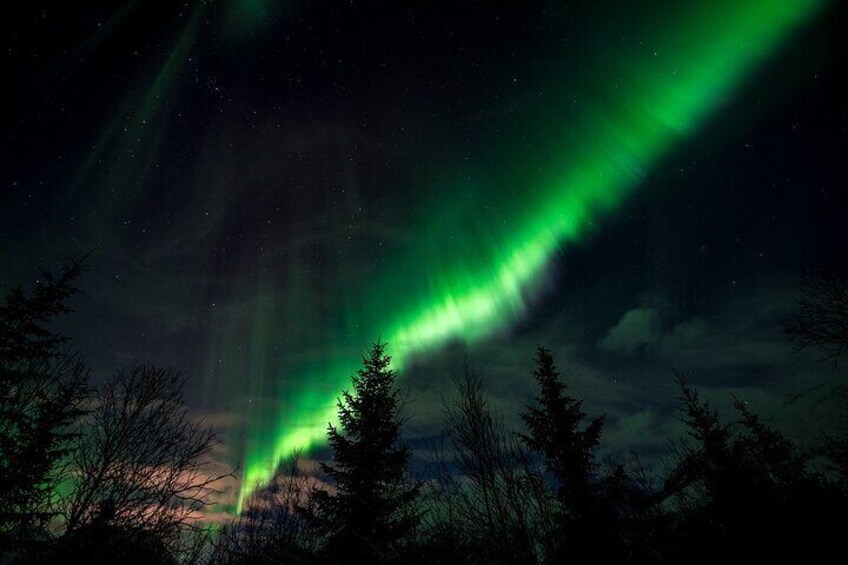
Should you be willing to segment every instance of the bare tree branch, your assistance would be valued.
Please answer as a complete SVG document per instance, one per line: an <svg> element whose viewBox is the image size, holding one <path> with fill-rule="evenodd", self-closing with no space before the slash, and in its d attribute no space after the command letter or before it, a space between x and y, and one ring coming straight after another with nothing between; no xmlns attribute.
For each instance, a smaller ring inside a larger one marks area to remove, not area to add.
<svg viewBox="0 0 848 565"><path fill-rule="evenodd" d="M177 550L184 536L202 529L201 513L212 501L216 483L229 475L210 474L205 471L211 464L210 455L215 444L213 429L190 420L183 396L184 377L175 371L146 366L118 372L99 389L94 406L78 437L72 457L74 484L66 512L67 535L96 522L107 523L112 527L128 530L139 530L154 534L171 550Z"/></svg>
<svg viewBox="0 0 848 565"><path fill-rule="evenodd" d="M838 366L839 359L848 346L848 268L824 270L804 276L801 281L800 290L801 294L798 304L798 313L784 325L785 332L792 337L797 351L812 347L820 348L824 353L824 359L832 362L834 371Z"/></svg>

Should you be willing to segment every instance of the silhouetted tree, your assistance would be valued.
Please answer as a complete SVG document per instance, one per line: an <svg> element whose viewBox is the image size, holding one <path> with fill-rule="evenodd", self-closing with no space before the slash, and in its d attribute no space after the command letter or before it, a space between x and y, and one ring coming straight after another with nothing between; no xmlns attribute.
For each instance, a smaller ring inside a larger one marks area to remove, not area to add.
<svg viewBox="0 0 848 565"><path fill-rule="evenodd" d="M48 325L55 317L69 312L68 301L77 291L73 284L83 270L80 263L70 262L57 276L48 271L42 272L31 294L18 287L8 294L0 308L0 553L14 547L21 549L34 539L45 537L44 529L57 512L54 504L58 485L65 478L69 452L74 436L73 424L82 414L82 403L87 391L87 369L79 356L67 348L68 338L50 329Z"/></svg>
<svg viewBox="0 0 848 565"><path fill-rule="evenodd" d="M407 468L410 457L410 449L400 444L404 398L395 383L397 372L390 368L391 358L385 352L386 345L378 341L362 359L363 365L352 378L353 392L343 391L338 403L339 427L329 424L328 437L334 455L332 464L321 464L334 492L319 489L313 493L316 510L312 515L315 523L327 536L327 553L333 562L375 563L392 561L398 555L401 543L419 519L412 505L419 493L420 484L410 480Z"/></svg>
<svg viewBox="0 0 848 565"><path fill-rule="evenodd" d="M842 267L805 275L801 280L801 292L798 304L798 312L784 326L785 331L792 337L797 350L813 347L818 347L824 352L826 360L831 360L834 372L838 367L839 359L848 347L848 268ZM842 421L835 430L826 430L823 435L823 453L829 461L828 469L838 481L844 491L848 494L848 426L843 412L848 404L848 390L843 385L832 389L832 397L843 411Z"/></svg>
<svg viewBox="0 0 848 565"><path fill-rule="evenodd" d="M621 552L616 509L610 495L621 490L627 481L619 467L606 482L599 477L593 451L598 447L605 417L594 418L585 425L586 414L582 411L582 401L569 396L556 368L551 352L543 347L538 347L533 375L539 388L536 404L521 415L530 433L521 436L528 447L542 456L546 467L557 483L557 497L560 503L561 523L564 530L564 545L557 549L557 559L570 558L581 562L590 558L620 558Z"/></svg>
<svg viewBox="0 0 848 565"><path fill-rule="evenodd" d="M530 433L522 436L528 446L542 455L546 465L557 481L559 499L574 513L584 512L592 497L593 483L596 472L594 460L594 449L598 446L604 422L604 417L595 418L583 428L583 421L587 416L582 410L582 402L567 395L565 385L561 380L549 350L539 346L537 350L536 366L533 375L540 389L534 406L529 406L522 417Z"/></svg>
<svg viewBox="0 0 848 565"><path fill-rule="evenodd" d="M823 270L803 277L801 281L801 296L798 303L798 312L785 326L785 330L793 339L798 350L814 346L822 349L826 359L831 360L835 369L841 356L848 348L848 269Z"/></svg>
<svg viewBox="0 0 848 565"><path fill-rule="evenodd" d="M741 418L735 424L723 424L718 414L679 376L681 408L689 439L678 444L676 464L666 482L677 518L676 537L672 560L706 563L732 554L739 559L814 559L825 555L839 538L839 524L832 518L842 512L845 498L818 473L809 470L805 459L785 436L761 421L743 401L735 400L735 407Z"/></svg>
<svg viewBox="0 0 848 565"><path fill-rule="evenodd" d="M197 519L210 502L216 482L227 475L210 474L209 457L215 443L213 431L190 418L183 397L184 377L173 371L146 366L127 371L119 371L99 388L81 432L74 440L71 461L74 476L65 515L64 552L78 551L80 543L91 551L109 552L111 544L122 543L122 539L154 540L166 550L161 554L175 556L187 548L183 544L193 542L200 526ZM97 531L123 532L119 535L92 535ZM102 544L94 549L91 544Z"/></svg>
<svg viewBox="0 0 848 565"><path fill-rule="evenodd" d="M426 491L428 506L425 524L427 538L424 551L428 563L518 563L525 564L545 562L556 534L553 528L556 498L539 474L532 458L515 434L506 429L501 419L491 411L481 380L467 365L455 383L455 393L444 403L446 449L437 453L436 482Z"/></svg>

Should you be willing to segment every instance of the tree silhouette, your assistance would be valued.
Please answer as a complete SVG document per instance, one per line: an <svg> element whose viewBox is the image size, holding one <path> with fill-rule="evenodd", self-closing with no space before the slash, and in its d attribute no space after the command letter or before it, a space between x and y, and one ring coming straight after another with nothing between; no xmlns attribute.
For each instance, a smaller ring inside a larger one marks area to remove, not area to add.
<svg viewBox="0 0 848 565"><path fill-rule="evenodd" d="M71 463L75 477L66 509L65 545L76 541L92 543L99 538L90 536L90 531L108 527L115 531L156 539L173 555L179 554L198 527L197 516L210 503L215 483L226 476L208 473L209 455L215 444L214 431L190 419L183 396L184 376L174 371L146 366L127 371L118 371L100 387L94 399L94 405L73 445ZM115 540L99 539L100 544L109 544Z"/></svg>
<svg viewBox="0 0 848 565"><path fill-rule="evenodd" d="M44 270L30 294L19 287L8 294L0 308L0 551L14 547L20 549L30 541L45 536L44 529L57 512L54 505L57 488L67 474L66 463L74 435L73 424L82 414L82 404L87 391L87 370L79 355L68 350L66 337L49 329L48 325L55 317L69 312L68 301L77 291L73 284L83 270L79 262L71 262L57 275Z"/></svg>
<svg viewBox="0 0 848 565"><path fill-rule="evenodd" d="M409 479L407 468L410 457L410 449L400 444L402 423L403 396L394 384L398 373L390 368L391 358L385 352L386 345L378 341L362 359L363 365L352 378L353 392L343 391L338 403L340 429L330 423L327 436L334 453L333 464L322 464L322 468L335 492L316 490L313 495L317 510L313 515L316 524L327 536L327 550L332 562L390 562L399 552L399 544L420 519L411 506L420 492L420 484Z"/></svg>
<svg viewBox="0 0 848 565"><path fill-rule="evenodd" d="M848 269L824 270L804 276L801 281L801 296L798 303L799 312L785 324L784 329L792 338L798 350L810 347L818 347L822 349L826 359L832 361L835 370L841 356L848 348Z"/></svg>
<svg viewBox="0 0 848 565"><path fill-rule="evenodd" d="M782 559L816 560L834 549L838 539L839 522L832 519L844 508L845 497L819 473L808 469L807 460L785 436L765 423L742 401L736 399L734 403L740 419L732 424L723 424L717 412L679 375L680 403L688 439L678 445L677 461L667 480L666 490L670 493L676 517L676 538L671 557L697 563L708 563L731 554L740 559Z"/></svg>
<svg viewBox="0 0 848 565"><path fill-rule="evenodd" d="M548 470L556 481L561 513L560 518L565 535L564 543L556 551L558 560L568 558L583 561L591 557L615 558L620 552L615 508L607 495L621 489L606 489L626 481L618 468L609 482L599 479L593 451L598 446L604 422L603 416L592 419L584 426L586 415L582 409L582 401L566 395L566 386L561 380L550 351L540 346L537 350L536 365L533 374L539 388L536 404L521 415L530 433L521 436L527 446L541 455Z"/></svg>
<svg viewBox="0 0 848 565"><path fill-rule="evenodd" d="M498 414L494 413L488 401L481 379L466 364L462 374L455 379L455 393L444 400L446 450L437 452L435 485L426 491L428 507L425 523L428 538L424 562L447 563L545 563L555 537L553 511L556 506L554 494L537 471L537 466L517 436L506 428Z"/></svg>
<svg viewBox="0 0 848 565"><path fill-rule="evenodd" d="M529 406L522 417L530 433L522 436L528 446L542 455L547 467L557 480L559 497L571 511L579 513L585 510L591 496L593 478L595 474L594 449L598 446L604 422L603 416L594 419L581 430L586 415L582 410L582 402L565 394L566 386L560 379L551 352L543 347L538 347L535 367L533 374L539 388L539 394L536 399L536 406Z"/></svg>

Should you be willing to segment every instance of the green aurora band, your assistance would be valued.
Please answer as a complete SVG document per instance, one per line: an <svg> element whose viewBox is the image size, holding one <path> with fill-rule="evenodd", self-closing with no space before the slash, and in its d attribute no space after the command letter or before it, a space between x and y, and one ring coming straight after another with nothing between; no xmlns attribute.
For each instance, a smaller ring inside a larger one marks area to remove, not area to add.
<svg viewBox="0 0 848 565"><path fill-rule="evenodd" d="M523 317L529 300L544 282L547 264L563 247L582 240L605 214L620 206L656 164L718 112L748 75L824 5L825 0L722 0L715 2L694 2L667 15L643 51L635 50L604 59L591 75L605 78L606 84L579 92L581 104L561 112L540 136L545 142L544 171L519 171L521 185L492 188L497 207L481 215L478 190L461 190L452 202L439 204L441 213L409 229L415 235L416 251L379 277L345 317L353 333L365 340L381 335L390 345L396 369L403 366L412 356L436 350L453 339L473 343ZM284 458L325 443L327 423L336 420L335 398L357 366L352 359L330 360L305 368L308 373L297 377L305 384L293 394L286 408L273 415L273 425L269 430L267 414L256 415L248 435L239 509L248 495L267 484ZM509 147L497 148L505 168L511 167Z"/></svg>

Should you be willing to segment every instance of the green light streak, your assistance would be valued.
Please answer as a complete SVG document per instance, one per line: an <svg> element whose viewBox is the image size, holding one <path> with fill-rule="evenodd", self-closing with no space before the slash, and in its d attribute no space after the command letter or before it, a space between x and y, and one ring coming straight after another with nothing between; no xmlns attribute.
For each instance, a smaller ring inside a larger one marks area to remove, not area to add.
<svg viewBox="0 0 848 565"><path fill-rule="evenodd" d="M98 217L92 224L107 228L100 218L114 221L125 211L133 208L141 194L145 179L156 161L166 128L167 110L178 84L177 78L185 66L201 26L205 3L198 3L182 29L178 39L150 81L129 95L88 154L70 189L71 196L76 199L87 199L90 208L95 209ZM89 190L95 179L100 182L98 190ZM121 12L119 21L125 16Z"/></svg>
<svg viewBox="0 0 848 565"><path fill-rule="evenodd" d="M606 214L622 204L658 162L720 109L754 67L772 53L792 31L814 15L825 0L737 0L694 4L672 16L644 52L631 52L607 62L592 74L616 79L598 96L580 93L593 103L573 112L562 132L578 130L546 144L554 157L543 177L497 198L497 213L470 224L463 222L461 212L480 206L476 199L458 197L438 214L439 224L425 225L415 233L422 249L373 285L362 301L356 333L366 339L381 335L390 343L397 369L411 356L433 350L456 338L472 343L518 320L527 309L527 299L543 281L546 265L563 247L582 240ZM334 400L356 366L348 361L329 361L306 372L305 389L296 393L285 411L274 416L276 424L270 431L259 426L248 439L239 509L247 495L269 482L279 463L297 450L307 450L325 442L327 422L336 420ZM461 244L452 244L450 233L462 233Z"/></svg>

